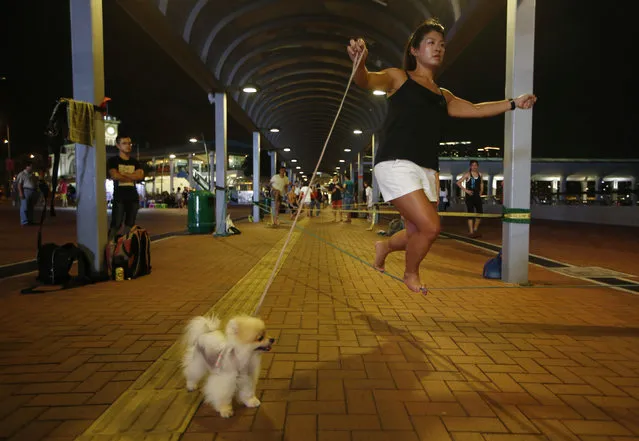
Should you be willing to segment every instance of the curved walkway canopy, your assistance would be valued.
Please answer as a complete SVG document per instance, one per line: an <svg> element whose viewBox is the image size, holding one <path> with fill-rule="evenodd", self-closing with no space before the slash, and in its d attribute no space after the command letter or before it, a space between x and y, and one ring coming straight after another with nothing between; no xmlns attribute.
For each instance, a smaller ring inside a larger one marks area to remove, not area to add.
<svg viewBox="0 0 639 441"><path fill-rule="evenodd" d="M327 136L351 73L351 64L345 50L350 37L363 37L371 48L367 66L372 70L401 65L404 44L413 29L422 21L430 17L437 17L448 31L447 64L451 63L467 44L504 5L505 1L483 0L238 0L224 2L217 0L148 0L135 2L119 0L120 6L203 88L203 98L208 91L228 93L230 117L249 131L260 131L268 138L267 148L292 149L281 156L284 160L295 158L307 169L314 166ZM382 123L386 109L385 98L352 86L331 139L321 170L332 169L340 159L350 159L342 150L349 147L353 156L370 144L370 136ZM258 93L246 94L241 90L248 85L257 87ZM353 134L355 128L363 131L361 135ZM271 128L279 128L279 133L270 133Z"/></svg>

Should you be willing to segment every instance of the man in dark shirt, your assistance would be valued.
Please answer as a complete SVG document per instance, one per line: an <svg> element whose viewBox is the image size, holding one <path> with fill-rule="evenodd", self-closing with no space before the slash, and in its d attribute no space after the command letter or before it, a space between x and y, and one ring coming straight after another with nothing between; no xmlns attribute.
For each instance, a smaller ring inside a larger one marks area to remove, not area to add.
<svg viewBox="0 0 639 441"><path fill-rule="evenodd" d="M113 239L119 233L123 220L125 225L129 229L135 225L137 212L139 207L139 198L135 183L144 179L144 172L141 167L139 162L131 157L132 143L131 138L127 136L118 136L116 139L116 146L119 151L119 155L108 159L107 164L107 170L108 176L114 181L114 192L112 202L112 213L109 234L109 239Z"/></svg>

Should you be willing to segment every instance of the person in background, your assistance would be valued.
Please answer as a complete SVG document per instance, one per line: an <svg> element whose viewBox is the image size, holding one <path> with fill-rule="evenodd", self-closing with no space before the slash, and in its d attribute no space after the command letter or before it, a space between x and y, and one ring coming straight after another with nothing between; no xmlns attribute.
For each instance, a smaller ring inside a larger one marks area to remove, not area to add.
<svg viewBox="0 0 639 441"><path fill-rule="evenodd" d="M16 178L15 185L17 189L20 200L20 218L22 226L33 225L33 211L39 197L38 188L38 179L33 172L33 163L30 161L26 161L24 170L19 173Z"/></svg>
<svg viewBox="0 0 639 441"><path fill-rule="evenodd" d="M58 186L57 193L59 194L61 202L61 207L68 207L68 200L67 196L68 188L68 183L67 183L65 178L61 178Z"/></svg>
<svg viewBox="0 0 639 441"><path fill-rule="evenodd" d="M328 191L331 195L331 201L333 216L333 222L337 222L339 217L339 221L342 222L342 195L343 187L339 180L339 175L333 175L332 180L328 186Z"/></svg>
<svg viewBox="0 0 639 441"><path fill-rule="evenodd" d="M346 212L346 220L343 222L351 223L352 215L351 210L353 209L354 193L355 185L350 175L347 172L344 176L345 180L343 184L343 208Z"/></svg>
<svg viewBox="0 0 639 441"><path fill-rule="evenodd" d="M482 176L479 172L479 165L477 160L471 160L469 164L469 170L463 174L461 178L457 182L458 187L466 194L465 199L468 212L482 214L483 212L483 204L481 196L484 190L484 186ZM473 238L477 238L481 236L478 231L481 219L479 218L468 218L467 222L469 231L469 237ZM461 184L465 182L465 188Z"/></svg>
<svg viewBox="0 0 639 441"><path fill-rule="evenodd" d="M273 220L273 225L279 225L279 213L281 204L283 199L286 195L289 184L289 180L286 174L286 167L281 167L278 174L275 174L270 180L272 203L271 207Z"/></svg>
<svg viewBox="0 0 639 441"><path fill-rule="evenodd" d="M144 172L139 162L130 156L132 148L132 142L130 136L119 135L116 139L116 146L119 152L117 156L109 158L107 162L107 171L108 175L113 181L114 189L112 203L112 211L109 235L109 240L114 239L120 231L123 221L125 226L129 229L135 225L137 215L139 208L139 196L136 188L135 183L144 179Z"/></svg>

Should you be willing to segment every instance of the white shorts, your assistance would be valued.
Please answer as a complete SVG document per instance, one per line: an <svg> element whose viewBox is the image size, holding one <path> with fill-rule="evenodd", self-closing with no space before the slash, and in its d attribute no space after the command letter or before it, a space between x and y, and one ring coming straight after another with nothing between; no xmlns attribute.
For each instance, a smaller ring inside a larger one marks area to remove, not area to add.
<svg viewBox="0 0 639 441"><path fill-rule="evenodd" d="M421 167L411 161L398 159L380 162L374 168L374 175L376 179L385 202L386 201L391 201L419 189L423 190L427 197L432 202L437 202L439 191L437 187L437 173L435 170Z"/></svg>

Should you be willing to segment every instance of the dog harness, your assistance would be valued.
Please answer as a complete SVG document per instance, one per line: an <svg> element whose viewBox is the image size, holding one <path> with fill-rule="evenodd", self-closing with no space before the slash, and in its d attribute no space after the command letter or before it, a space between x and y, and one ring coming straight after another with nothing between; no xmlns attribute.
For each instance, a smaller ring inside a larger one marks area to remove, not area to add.
<svg viewBox="0 0 639 441"><path fill-rule="evenodd" d="M218 371L220 370L225 358L230 358L235 365L237 371L241 374L248 374L248 363L244 366L240 366L239 361L235 354L235 349L231 346L227 346L223 347L221 351L217 355L213 361L211 357L207 357L206 353L203 347L197 344L197 348L205 360L207 364L212 371Z"/></svg>

